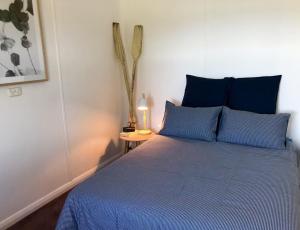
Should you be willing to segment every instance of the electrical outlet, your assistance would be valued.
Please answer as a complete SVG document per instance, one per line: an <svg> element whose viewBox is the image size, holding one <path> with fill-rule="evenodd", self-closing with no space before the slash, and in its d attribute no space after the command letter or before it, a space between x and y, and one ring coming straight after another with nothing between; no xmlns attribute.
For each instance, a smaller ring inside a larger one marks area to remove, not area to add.
<svg viewBox="0 0 300 230"><path fill-rule="evenodd" d="M22 94L22 88L20 87L16 87L12 88L9 88L8 91L8 96L10 97L14 97L21 96Z"/></svg>

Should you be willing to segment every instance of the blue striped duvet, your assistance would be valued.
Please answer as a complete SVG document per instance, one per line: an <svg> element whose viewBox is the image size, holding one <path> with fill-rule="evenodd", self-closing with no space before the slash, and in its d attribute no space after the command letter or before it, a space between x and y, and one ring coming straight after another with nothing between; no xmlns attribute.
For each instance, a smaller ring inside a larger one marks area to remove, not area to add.
<svg viewBox="0 0 300 230"><path fill-rule="evenodd" d="M106 229L110 230L119 229L143 230L154 229L168 229L172 230L183 229L212 230L216 229L225 230L255 230L298 230L299 208L299 183L295 152L291 150L273 150L221 143L211 143L193 140L179 139L157 136L107 167L101 170L94 176L74 189L69 195L58 222L57 229Z"/></svg>

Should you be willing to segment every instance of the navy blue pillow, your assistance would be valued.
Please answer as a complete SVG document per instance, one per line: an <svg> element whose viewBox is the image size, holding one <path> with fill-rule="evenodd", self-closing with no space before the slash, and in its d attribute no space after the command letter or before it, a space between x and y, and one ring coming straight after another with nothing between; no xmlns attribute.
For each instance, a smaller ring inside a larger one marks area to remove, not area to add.
<svg viewBox="0 0 300 230"><path fill-rule="evenodd" d="M230 78L220 79L211 79L193 76L188 74L186 77L187 82L186 83L186 87L184 97L182 102L182 106L189 107L214 107L226 105L228 93L230 82Z"/></svg>
<svg viewBox="0 0 300 230"><path fill-rule="evenodd" d="M266 77L247 78L243 78L233 79L230 85L230 89L228 97L228 107L235 110L240 110L263 114L275 114L277 105L277 98L281 79L281 75L276 76Z"/></svg>
<svg viewBox="0 0 300 230"><path fill-rule="evenodd" d="M290 114L259 114L250 112L242 111L232 110L224 106L222 113L222 115L217 138L218 141L252 146L259 147L279 149L286 149L286 136L287 130Z"/></svg>
<svg viewBox="0 0 300 230"><path fill-rule="evenodd" d="M172 103L167 101L166 103L165 114L163 125L163 127L160 132L161 135L180 137L187 138L204 140L209 141L216 141L216 132L218 117L223 107L196 108L192 108L186 107L176 106Z"/></svg>

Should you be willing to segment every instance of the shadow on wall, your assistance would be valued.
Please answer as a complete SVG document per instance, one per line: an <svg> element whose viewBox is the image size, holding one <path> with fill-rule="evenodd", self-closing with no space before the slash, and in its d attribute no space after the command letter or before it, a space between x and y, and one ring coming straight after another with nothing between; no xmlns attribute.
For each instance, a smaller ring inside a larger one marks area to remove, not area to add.
<svg viewBox="0 0 300 230"><path fill-rule="evenodd" d="M119 156L123 153L122 148L123 150L123 143L121 141L116 143L112 140L110 140L105 150L104 154L100 157L98 166L99 165L100 166L106 163L110 164L111 162L109 161L114 161L111 159L115 159L118 155Z"/></svg>

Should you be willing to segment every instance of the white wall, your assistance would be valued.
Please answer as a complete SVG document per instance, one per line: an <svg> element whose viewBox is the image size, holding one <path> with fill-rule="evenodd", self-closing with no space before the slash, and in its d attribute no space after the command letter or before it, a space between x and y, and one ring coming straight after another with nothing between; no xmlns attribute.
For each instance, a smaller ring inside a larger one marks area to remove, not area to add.
<svg viewBox="0 0 300 230"><path fill-rule="evenodd" d="M300 145L300 93L299 89L300 83L300 67L299 63L300 57L300 2L296 0L249 0L245 1L235 0L167 0L163 1L157 0L150 1L130 0L123 0L121 4L122 21L126 37L131 37L133 24L144 24L145 33L144 52L141 59L138 73L139 83L139 93L144 92L152 98L153 104L151 111L151 122L152 128L157 129L161 122L164 110L164 104L166 99L180 103L183 97L185 85L185 77L187 73L214 78L229 76L243 77L282 74L283 76L279 98L279 111L292 112L293 118L290 127L290 134Z"/></svg>
<svg viewBox="0 0 300 230"><path fill-rule="evenodd" d="M78 176L118 153L118 135L122 120L121 89L121 78L117 70L112 41L111 22L118 19L119 5L118 0L89 0L84 2L79 0L40 0L41 21L45 47L46 64L48 68L49 82L21 85L24 94L20 97L11 98L7 96L7 87L0 87L0 138L1 142L0 153L0 229L23 213L7 218L15 213L65 185Z"/></svg>
<svg viewBox="0 0 300 230"><path fill-rule="evenodd" d="M60 58L65 108L69 141L71 152L70 161L71 171L73 177L84 172L98 163L99 159L99 153L103 153L106 148L116 151L122 117L121 93L122 89L122 79L119 75L118 66L114 54L112 31L112 22L118 20L119 8L118 1L91 0L84 2L80 0L72 0L64 1L56 0L56 7L58 27L58 40L60 43Z"/></svg>

